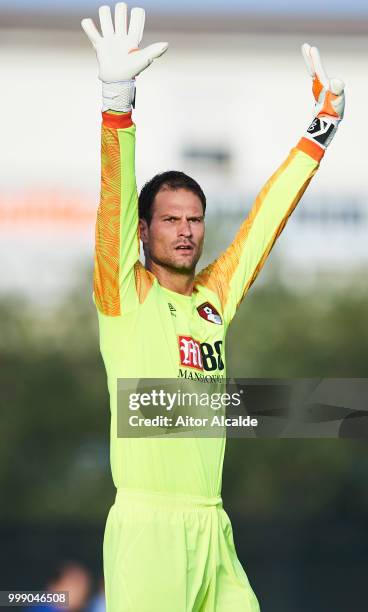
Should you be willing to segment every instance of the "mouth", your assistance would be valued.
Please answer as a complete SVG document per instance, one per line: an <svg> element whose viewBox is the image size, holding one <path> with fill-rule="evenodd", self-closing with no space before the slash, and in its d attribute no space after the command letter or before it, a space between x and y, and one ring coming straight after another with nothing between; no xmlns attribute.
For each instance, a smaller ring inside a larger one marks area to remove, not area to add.
<svg viewBox="0 0 368 612"><path fill-rule="evenodd" d="M184 254L188 254L193 252L194 249L193 246L192 246L188 244L180 244L182 245L177 245L175 248L175 250Z"/></svg>

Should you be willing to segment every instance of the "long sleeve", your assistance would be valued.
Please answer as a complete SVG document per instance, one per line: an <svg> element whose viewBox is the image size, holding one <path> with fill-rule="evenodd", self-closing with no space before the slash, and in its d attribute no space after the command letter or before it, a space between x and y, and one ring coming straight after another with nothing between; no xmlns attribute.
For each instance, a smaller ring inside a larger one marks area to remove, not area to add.
<svg viewBox="0 0 368 612"><path fill-rule="evenodd" d="M234 315L239 304L261 270L275 242L284 228L288 219L301 198L317 170L324 151L317 145L304 138L302 138L283 163L267 182L257 197L248 216L242 224L234 240L225 252L216 260L196 276L196 284L206 287L218 295L223 311L225 321L230 322Z"/></svg>
<svg viewBox="0 0 368 612"><path fill-rule="evenodd" d="M116 114L103 112L101 152L101 195L97 216L95 240L94 281L94 300L100 312L106 315L118 316L133 306L137 300L134 275L134 268L139 256L138 215L138 202L135 173L135 127L130 113Z"/></svg>

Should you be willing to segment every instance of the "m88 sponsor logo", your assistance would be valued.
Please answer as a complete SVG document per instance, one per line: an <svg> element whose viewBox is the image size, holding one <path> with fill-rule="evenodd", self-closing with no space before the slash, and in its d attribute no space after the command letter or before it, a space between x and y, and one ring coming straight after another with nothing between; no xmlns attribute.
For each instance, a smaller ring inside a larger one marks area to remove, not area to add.
<svg viewBox="0 0 368 612"><path fill-rule="evenodd" d="M193 368L197 370L210 372L212 371L225 369L221 354L222 344L223 344L221 340L214 342L213 345L205 342L201 343L189 336L179 336L178 339L179 343L180 363L184 368Z"/></svg>

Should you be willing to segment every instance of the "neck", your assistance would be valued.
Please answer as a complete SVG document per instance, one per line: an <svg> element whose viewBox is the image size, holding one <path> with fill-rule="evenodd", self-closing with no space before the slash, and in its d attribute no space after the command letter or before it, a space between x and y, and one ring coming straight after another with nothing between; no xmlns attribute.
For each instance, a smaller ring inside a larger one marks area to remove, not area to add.
<svg viewBox="0 0 368 612"><path fill-rule="evenodd" d="M182 272L169 269L159 265L148 258L146 258L145 266L150 272L156 276L160 285L170 290L180 294L189 296L192 294L194 286L195 271Z"/></svg>

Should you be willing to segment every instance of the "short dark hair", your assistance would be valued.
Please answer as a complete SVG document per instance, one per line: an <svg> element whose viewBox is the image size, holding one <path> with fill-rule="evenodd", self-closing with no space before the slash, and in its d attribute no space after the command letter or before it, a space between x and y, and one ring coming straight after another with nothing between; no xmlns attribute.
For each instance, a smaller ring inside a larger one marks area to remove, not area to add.
<svg viewBox="0 0 368 612"><path fill-rule="evenodd" d="M179 171L168 171L156 175L142 187L138 200L139 218L144 219L150 224L152 217L152 208L154 200L159 191L164 188L175 191L179 189L184 189L192 192L200 199L203 209L203 214L205 214L206 206L206 197L201 187L195 180L184 173Z"/></svg>

